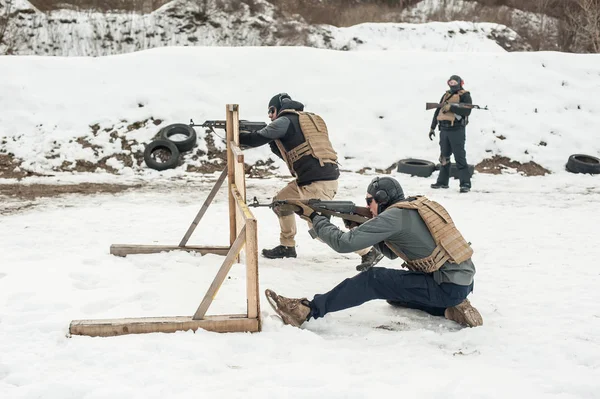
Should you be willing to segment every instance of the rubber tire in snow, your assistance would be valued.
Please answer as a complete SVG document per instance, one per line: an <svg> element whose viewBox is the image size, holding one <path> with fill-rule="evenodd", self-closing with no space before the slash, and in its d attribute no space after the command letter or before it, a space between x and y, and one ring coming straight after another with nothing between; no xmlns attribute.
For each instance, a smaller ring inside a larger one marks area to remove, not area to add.
<svg viewBox="0 0 600 399"><path fill-rule="evenodd" d="M177 147L180 152L184 152L192 150L195 147L197 139L197 135L193 127L185 124L172 124L167 126L160 130L159 135L159 139L167 140L173 142ZM172 140L170 137L177 134L179 134L187 136L187 138L183 140Z"/></svg>
<svg viewBox="0 0 600 399"><path fill-rule="evenodd" d="M412 176L424 177L428 177L432 174L435 169L435 164L429 161L417 159L404 159L399 161L398 162L397 171L400 173L410 174Z"/></svg>
<svg viewBox="0 0 600 399"><path fill-rule="evenodd" d="M581 154L574 154L569 157L566 167L567 171L575 173L600 174L600 159L589 155Z"/></svg>
<svg viewBox="0 0 600 399"><path fill-rule="evenodd" d="M144 152L144 161L148 167L159 171L174 168L178 165L179 161L180 152L177 147L172 141L160 139L152 142L147 145ZM164 162L159 162L152 158L152 154L158 150L165 150L169 154L169 158Z"/></svg>
<svg viewBox="0 0 600 399"><path fill-rule="evenodd" d="M459 178L458 169L455 163L451 163L450 172L450 177L457 179ZM467 168L469 173L469 177L472 177L474 173L475 167L474 165L470 164L469 163Z"/></svg>

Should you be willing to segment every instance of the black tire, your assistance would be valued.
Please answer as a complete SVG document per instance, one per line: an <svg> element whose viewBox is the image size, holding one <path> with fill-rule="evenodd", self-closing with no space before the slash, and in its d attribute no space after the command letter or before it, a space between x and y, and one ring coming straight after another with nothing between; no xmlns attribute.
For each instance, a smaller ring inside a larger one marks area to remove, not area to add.
<svg viewBox="0 0 600 399"><path fill-rule="evenodd" d="M172 141L159 139L152 142L147 145L144 152L144 161L148 167L159 171L174 168L178 165L180 153L176 145ZM160 159L156 159L155 157L160 157Z"/></svg>
<svg viewBox="0 0 600 399"><path fill-rule="evenodd" d="M455 163L451 163L450 170L450 177L457 179L459 178L458 169ZM475 167L474 165L468 163L467 168L469 173L469 177L472 177L474 173Z"/></svg>
<svg viewBox="0 0 600 399"><path fill-rule="evenodd" d="M416 159L403 159L398 162L397 171L400 173L410 174L412 176L424 177L428 177L432 174L435 169L435 163L424 160Z"/></svg>
<svg viewBox="0 0 600 399"><path fill-rule="evenodd" d="M572 154L568 159L566 166L568 172L575 173L600 174L600 159L589 155L581 154Z"/></svg>
<svg viewBox="0 0 600 399"><path fill-rule="evenodd" d="M160 130L159 135L159 139L167 140L173 142L177 147L180 152L184 152L192 150L195 147L197 139L197 135L195 131L191 126L184 124L172 124L167 126ZM182 135L186 137L185 139L181 140L176 140L172 138L176 135Z"/></svg>

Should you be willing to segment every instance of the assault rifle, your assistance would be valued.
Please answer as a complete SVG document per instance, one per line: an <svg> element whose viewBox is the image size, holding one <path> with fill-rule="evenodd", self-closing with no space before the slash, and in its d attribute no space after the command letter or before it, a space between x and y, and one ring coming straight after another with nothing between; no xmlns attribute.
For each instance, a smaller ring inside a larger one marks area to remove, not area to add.
<svg viewBox="0 0 600 399"><path fill-rule="evenodd" d="M471 104L465 103L450 103L454 106L456 106L460 108L466 108L475 109L488 110L487 104L485 107L481 107L478 105ZM438 108L442 108L447 103L426 103L426 110L434 109Z"/></svg>
<svg viewBox="0 0 600 399"><path fill-rule="evenodd" d="M308 200L289 200L300 202L314 210L316 212L326 216L330 216L342 218L346 221L361 224L372 218L373 216L369 208L357 206L351 201L324 201L317 199L310 199ZM255 196L252 202L247 206L254 207L267 207L281 211L294 212L298 211L299 207L291 203L287 200L275 200L270 203L260 203Z"/></svg>
<svg viewBox="0 0 600 399"><path fill-rule="evenodd" d="M195 124L191 118L189 126L194 127L202 127L209 128L212 132L216 134L214 131L215 128L220 129L226 129L226 120L208 120L201 124ZM254 132L263 128L267 126L267 124L263 122L255 122L244 120L239 120L239 130L247 132Z"/></svg>

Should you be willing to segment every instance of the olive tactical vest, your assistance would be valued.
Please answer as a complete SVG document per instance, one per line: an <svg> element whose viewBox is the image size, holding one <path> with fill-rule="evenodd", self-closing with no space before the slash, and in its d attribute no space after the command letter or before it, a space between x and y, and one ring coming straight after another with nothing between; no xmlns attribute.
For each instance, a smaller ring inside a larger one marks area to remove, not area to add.
<svg viewBox="0 0 600 399"><path fill-rule="evenodd" d="M285 109L279 115L290 113L298 115L300 128L305 139L303 143L295 147L289 151L285 150L284 146L280 140L274 140L291 173L295 176L293 165L297 160L305 156L310 155L317 159L322 167L326 163L337 163L337 154L333 148L329 138L326 124L320 116L312 113Z"/></svg>
<svg viewBox="0 0 600 399"><path fill-rule="evenodd" d="M386 245L397 255L406 262L402 265L411 270L426 273L430 273L439 269L447 261L458 264L470 259L473 253L472 249L455 226L451 218L446 209L436 202L430 200L423 196L417 196L412 200L404 201L393 204L388 208L412 209L416 209L421 217L424 221L434 240L436 246L431 255L422 259L411 260L401 251L393 247L391 243L386 242Z"/></svg>
<svg viewBox="0 0 600 399"><path fill-rule="evenodd" d="M460 96L461 96L468 91L464 90L460 90L453 94L449 90L443 95L442 103L460 103ZM453 127L456 118L456 115L452 112L448 112L444 113L440 111L438 114L437 119L439 121L449 121Z"/></svg>

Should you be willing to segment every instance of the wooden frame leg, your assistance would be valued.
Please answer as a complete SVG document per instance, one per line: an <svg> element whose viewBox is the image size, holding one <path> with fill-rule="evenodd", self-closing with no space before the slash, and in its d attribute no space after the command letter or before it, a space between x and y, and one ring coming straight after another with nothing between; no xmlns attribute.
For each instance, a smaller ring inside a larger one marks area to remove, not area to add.
<svg viewBox="0 0 600 399"><path fill-rule="evenodd" d="M210 286L197 310L196 311L193 317L194 320L198 320L203 319L216 294L229 272L238 255L245 243L246 235L245 237L246 227L244 226L242 230L234 242L222 265Z"/></svg>

